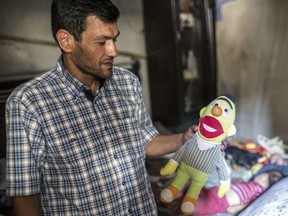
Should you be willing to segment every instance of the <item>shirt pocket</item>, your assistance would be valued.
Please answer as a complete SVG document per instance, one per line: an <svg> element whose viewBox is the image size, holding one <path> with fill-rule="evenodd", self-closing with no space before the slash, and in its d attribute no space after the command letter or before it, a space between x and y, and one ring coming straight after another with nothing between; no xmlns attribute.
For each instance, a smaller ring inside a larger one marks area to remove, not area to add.
<svg viewBox="0 0 288 216"><path fill-rule="evenodd" d="M136 160L145 156L145 145L144 140L142 136L140 122L138 114L138 106L137 104L127 100L122 100L114 110L115 116L115 123L112 119L111 124L112 122L114 132L120 144L121 151L126 151L122 154L130 154L131 157Z"/></svg>
<svg viewBox="0 0 288 216"><path fill-rule="evenodd" d="M90 155L91 154L86 142L80 131L74 131L76 130L68 132L69 131L63 132L62 131L61 136L60 136L53 138L54 142L50 143L50 161L54 164L55 168L60 169L67 170L77 167L77 170L78 169L83 167L89 162L87 161Z"/></svg>

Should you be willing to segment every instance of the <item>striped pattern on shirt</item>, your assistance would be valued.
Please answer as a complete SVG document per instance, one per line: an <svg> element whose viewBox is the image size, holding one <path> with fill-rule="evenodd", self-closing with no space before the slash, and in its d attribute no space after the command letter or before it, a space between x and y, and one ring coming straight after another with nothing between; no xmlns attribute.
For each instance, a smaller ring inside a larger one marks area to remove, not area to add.
<svg viewBox="0 0 288 216"><path fill-rule="evenodd" d="M181 161L190 166L196 169L205 173L210 174L217 168L220 180L224 181L229 179L229 175L225 159L222 152L221 151L221 145L216 145L213 147L205 150L201 150L198 145L198 135L196 134L190 139L174 154L173 159L179 163L181 162Z"/></svg>
<svg viewBox="0 0 288 216"><path fill-rule="evenodd" d="M246 204L251 202L265 191L264 187L263 187L257 183L252 181L251 182L237 181L239 182L235 182L231 185L231 189L237 193L240 199L241 204Z"/></svg>

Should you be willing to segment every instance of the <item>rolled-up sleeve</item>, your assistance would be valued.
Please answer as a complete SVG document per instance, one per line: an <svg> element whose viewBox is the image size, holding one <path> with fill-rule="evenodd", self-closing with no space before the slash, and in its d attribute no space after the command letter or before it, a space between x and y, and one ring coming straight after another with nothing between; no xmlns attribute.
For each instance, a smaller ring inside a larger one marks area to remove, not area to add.
<svg viewBox="0 0 288 216"><path fill-rule="evenodd" d="M155 127L154 127L150 116L148 112L145 104L143 98L141 84L138 82L136 82L136 88L138 100L138 107L139 107L138 111L139 121L140 119L142 137L144 138L146 144L148 144L153 138L159 134L159 133Z"/></svg>

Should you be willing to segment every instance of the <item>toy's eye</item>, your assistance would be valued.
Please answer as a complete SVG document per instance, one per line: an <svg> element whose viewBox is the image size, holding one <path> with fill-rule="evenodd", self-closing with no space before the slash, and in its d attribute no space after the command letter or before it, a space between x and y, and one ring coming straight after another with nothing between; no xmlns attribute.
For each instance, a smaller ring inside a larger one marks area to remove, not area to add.
<svg viewBox="0 0 288 216"><path fill-rule="evenodd" d="M223 113L227 116L229 116L231 111L231 110L225 107L223 109Z"/></svg>
<svg viewBox="0 0 288 216"><path fill-rule="evenodd" d="M211 108L213 108L215 106L219 106L220 105L219 102L215 101L210 104Z"/></svg>

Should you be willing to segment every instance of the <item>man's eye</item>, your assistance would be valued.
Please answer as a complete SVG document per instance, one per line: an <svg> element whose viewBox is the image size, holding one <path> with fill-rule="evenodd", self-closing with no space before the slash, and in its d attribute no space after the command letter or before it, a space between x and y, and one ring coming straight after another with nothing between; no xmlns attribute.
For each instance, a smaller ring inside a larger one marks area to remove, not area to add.
<svg viewBox="0 0 288 216"><path fill-rule="evenodd" d="M105 41L101 41L97 43L100 45L101 46L105 45Z"/></svg>

